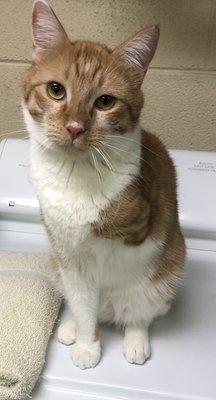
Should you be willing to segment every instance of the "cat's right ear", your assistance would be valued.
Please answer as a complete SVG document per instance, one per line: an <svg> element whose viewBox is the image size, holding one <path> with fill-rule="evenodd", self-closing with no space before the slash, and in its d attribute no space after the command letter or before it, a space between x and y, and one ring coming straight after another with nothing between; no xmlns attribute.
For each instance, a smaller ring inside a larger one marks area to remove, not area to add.
<svg viewBox="0 0 216 400"><path fill-rule="evenodd" d="M34 62L38 63L45 52L57 47L62 44L64 44L69 41L66 33L60 22L46 0L35 0L34 2L32 16L32 26L33 40L34 48L32 56Z"/></svg>

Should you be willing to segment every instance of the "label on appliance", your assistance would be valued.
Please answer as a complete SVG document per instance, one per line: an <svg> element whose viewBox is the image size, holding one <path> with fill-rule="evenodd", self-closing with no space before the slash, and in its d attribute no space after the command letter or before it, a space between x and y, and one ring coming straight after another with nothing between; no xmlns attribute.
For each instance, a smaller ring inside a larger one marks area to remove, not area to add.
<svg viewBox="0 0 216 400"><path fill-rule="evenodd" d="M214 173L216 173L216 164L212 162L198 161L193 164L193 167L189 167L188 170L199 171Z"/></svg>

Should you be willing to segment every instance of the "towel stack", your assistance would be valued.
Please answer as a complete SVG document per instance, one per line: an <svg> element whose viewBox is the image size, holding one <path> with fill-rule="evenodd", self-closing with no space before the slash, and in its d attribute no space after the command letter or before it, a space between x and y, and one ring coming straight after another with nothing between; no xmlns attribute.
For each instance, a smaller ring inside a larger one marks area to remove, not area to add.
<svg viewBox="0 0 216 400"><path fill-rule="evenodd" d="M30 394L38 379L44 365L47 346L55 322L58 315L61 302L61 295L53 287L51 283L51 278L53 271L53 264L52 259L49 254L19 254L2 252L0 255L0 400L15 399L24 399Z"/></svg>

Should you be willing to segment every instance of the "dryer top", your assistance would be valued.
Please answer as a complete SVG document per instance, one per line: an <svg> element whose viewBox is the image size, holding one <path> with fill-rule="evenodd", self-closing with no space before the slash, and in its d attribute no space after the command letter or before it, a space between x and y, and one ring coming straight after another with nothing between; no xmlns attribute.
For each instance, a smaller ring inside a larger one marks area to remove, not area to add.
<svg viewBox="0 0 216 400"><path fill-rule="evenodd" d="M183 232L186 237L198 237L208 239L216 239L216 153L192 151L170 150L171 157L172 157L177 169L178 181L178 191L180 222ZM40 218L39 207L34 190L28 179L28 163L29 140L8 139L0 142L0 214L7 217L13 218L20 217L35 220Z"/></svg>

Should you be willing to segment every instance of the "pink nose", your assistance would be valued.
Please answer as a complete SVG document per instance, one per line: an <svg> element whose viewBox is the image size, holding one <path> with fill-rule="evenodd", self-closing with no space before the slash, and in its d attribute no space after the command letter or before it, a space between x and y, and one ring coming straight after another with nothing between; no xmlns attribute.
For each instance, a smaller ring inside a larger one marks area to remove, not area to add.
<svg viewBox="0 0 216 400"><path fill-rule="evenodd" d="M78 135L79 135L84 132L85 129L84 128L83 124L79 123L75 121L71 122L66 125L66 128L68 131L72 140L76 139Z"/></svg>

